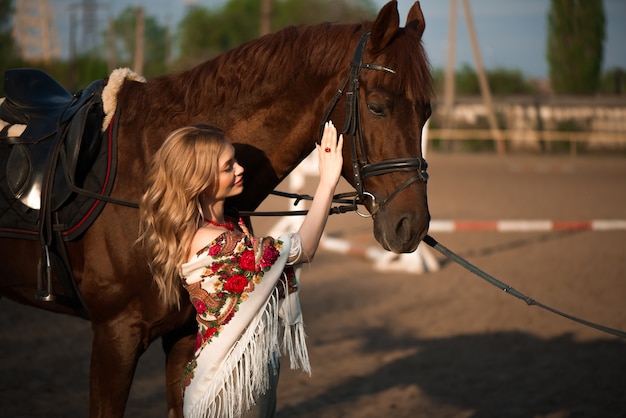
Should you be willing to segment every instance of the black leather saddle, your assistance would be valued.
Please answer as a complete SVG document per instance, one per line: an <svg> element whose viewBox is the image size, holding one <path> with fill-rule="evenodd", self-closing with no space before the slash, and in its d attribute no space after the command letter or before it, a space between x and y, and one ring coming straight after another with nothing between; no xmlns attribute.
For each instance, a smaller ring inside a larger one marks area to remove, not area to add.
<svg viewBox="0 0 626 418"><path fill-rule="evenodd" d="M46 73L37 69L9 69L4 74L5 100L0 103L0 119L8 124L0 133L0 161L6 162L6 173L0 173L0 210L4 215L0 236L39 239L42 249L37 271L37 298L43 301L56 301L72 307L80 316L89 317L72 276L64 241L82 233L99 214L103 206L102 202L95 203L88 197L76 195L76 191L97 191L106 194L111 190L115 165L113 160L116 150L111 132L105 137L101 127L104 116L101 96L106 83L103 79L95 81L86 88L74 94L70 93ZM26 125L20 134L11 134L21 130L9 129L14 125ZM53 287L55 277L63 291L60 295Z"/></svg>
<svg viewBox="0 0 626 418"><path fill-rule="evenodd" d="M6 98L0 106L0 119L10 124L27 125L20 137L10 137L4 138L12 147L7 161L6 176L10 190L17 199L30 208L38 210L43 208L54 211L67 201L72 192L70 183L75 182L79 187L82 178L89 169L97 152L102 135L101 126L103 115L101 94L105 84L103 80L94 81L86 88L74 94L70 93L46 73L37 69L10 69L5 72L4 87Z"/></svg>

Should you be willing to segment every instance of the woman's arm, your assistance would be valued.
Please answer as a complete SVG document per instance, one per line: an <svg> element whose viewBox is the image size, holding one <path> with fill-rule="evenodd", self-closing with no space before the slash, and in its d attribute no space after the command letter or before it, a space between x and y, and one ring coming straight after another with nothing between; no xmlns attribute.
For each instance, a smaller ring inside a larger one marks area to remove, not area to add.
<svg viewBox="0 0 626 418"><path fill-rule="evenodd" d="M319 157L319 165L320 179L310 208L298 232L301 239L301 251L300 262L307 262L312 260L318 247L329 213L334 193L340 176L343 163L342 149L343 145L343 136L341 135L337 139L337 130L331 121L326 123L320 143L316 145Z"/></svg>

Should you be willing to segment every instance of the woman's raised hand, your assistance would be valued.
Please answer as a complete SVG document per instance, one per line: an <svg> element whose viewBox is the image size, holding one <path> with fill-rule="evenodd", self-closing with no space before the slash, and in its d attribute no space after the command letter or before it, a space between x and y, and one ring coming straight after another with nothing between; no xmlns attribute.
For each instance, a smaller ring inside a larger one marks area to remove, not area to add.
<svg viewBox="0 0 626 418"><path fill-rule="evenodd" d="M343 147L343 136L341 135L337 139L337 131L333 123L329 121L325 125L320 143L316 145L319 157L319 182L309 210L299 230L299 234L301 238L301 252L304 256L298 256L299 262L311 261L318 247L329 213L334 192L341 174L343 159L342 153Z"/></svg>
<svg viewBox="0 0 626 418"><path fill-rule="evenodd" d="M337 184L340 177L343 164L343 156L342 152L343 146L343 134L337 138L337 130L332 121L325 122L325 125L320 144L316 144L319 157L320 184L334 188Z"/></svg>

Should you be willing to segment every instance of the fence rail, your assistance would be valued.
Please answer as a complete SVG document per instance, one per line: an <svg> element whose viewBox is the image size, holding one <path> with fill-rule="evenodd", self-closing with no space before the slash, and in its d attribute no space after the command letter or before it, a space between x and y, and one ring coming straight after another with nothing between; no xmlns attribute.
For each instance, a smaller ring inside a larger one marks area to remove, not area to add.
<svg viewBox="0 0 626 418"><path fill-rule="evenodd" d="M626 132L579 131L562 131L544 130L540 131L532 130L500 130L499 135L488 129L438 129L428 128L428 141L437 140L459 140L463 141L474 140L490 140L497 141L498 136L512 145L508 148L539 147L541 143L549 145L559 141L569 143L569 150L571 155L576 155L578 148L580 144L587 144L596 149L626 149ZM505 148L496 147L500 150Z"/></svg>
<svg viewBox="0 0 626 418"><path fill-rule="evenodd" d="M617 144L626 144L626 132L571 131L573 132L561 131L506 130L501 130L500 132L504 139L512 141L558 141L593 142ZM428 130L429 139L452 140L491 140L495 137L490 129L434 129L432 128Z"/></svg>

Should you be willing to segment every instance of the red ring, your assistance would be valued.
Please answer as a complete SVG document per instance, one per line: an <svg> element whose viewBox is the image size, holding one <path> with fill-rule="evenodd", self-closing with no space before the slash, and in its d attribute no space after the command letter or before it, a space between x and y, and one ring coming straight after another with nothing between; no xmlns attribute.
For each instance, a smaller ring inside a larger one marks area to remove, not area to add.
<svg viewBox="0 0 626 418"><path fill-rule="evenodd" d="M325 152L329 153L331 150L329 147L326 147L325 150Z"/></svg>

